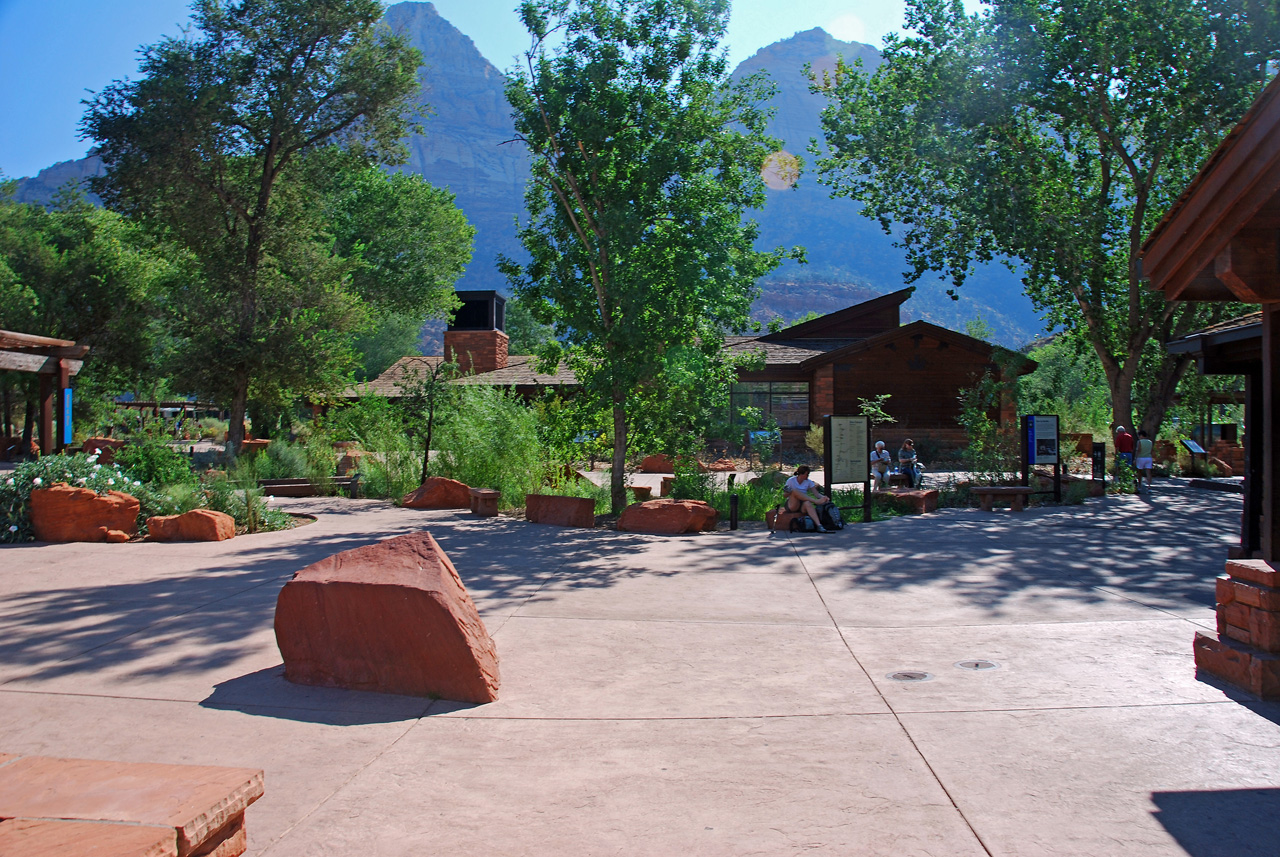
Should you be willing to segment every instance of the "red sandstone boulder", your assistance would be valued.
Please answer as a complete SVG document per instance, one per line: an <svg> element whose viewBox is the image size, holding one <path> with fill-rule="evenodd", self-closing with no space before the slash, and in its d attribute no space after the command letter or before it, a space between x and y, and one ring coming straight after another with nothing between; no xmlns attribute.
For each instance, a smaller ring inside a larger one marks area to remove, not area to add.
<svg viewBox="0 0 1280 857"><path fill-rule="evenodd" d="M147 519L148 541L219 541L233 538L235 534L235 522L233 517L224 513L207 509L194 509L180 515L164 516L155 516Z"/></svg>
<svg viewBox="0 0 1280 857"><path fill-rule="evenodd" d="M641 472L648 473L674 473L674 464L671 458L665 455L652 455L645 458L641 464Z"/></svg>
<svg viewBox="0 0 1280 857"><path fill-rule="evenodd" d="M407 508L420 509L470 509L471 499L470 487L458 481L441 477L429 477L421 487L403 498L402 505Z"/></svg>
<svg viewBox="0 0 1280 857"><path fill-rule="evenodd" d="M1219 476L1228 478L1233 476L1233 468L1226 462L1219 458L1210 455L1207 459L1209 464L1217 468L1219 472Z"/></svg>
<svg viewBox="0 0 1280 857"><path fill-rule="evenodd" d="M139 501L130 495L115 491L100 495L91 489L74 487L60 482L49 487L34 490L31 495L31 518L36 540L48 542L89 542L126 541L137 531L137 517L140 506Z"/></svg>
<svg viewBox="0 0 1280 857"><path fill-rule="evenodd" d="M497 650L452 563L430 534L423 531L336 554L302 569L280 590L273 624L288 680L298 683L419 696L431 696L480 703L496 700L499 681Z"/></svg>
<svg viewBox="0 0 1280 857"><path fill-rule="evenodd" d="M339 460L336 466L336 477L347 477L354 471L358 470L361 459L369 454L367 451L356 449L350 449L345 452Z"/></svg>
<svg viewBox="0 0 1280 857"><path fill-rule="evenodd" d="M82 451L87 455L98 455L100 464L109 465L114 462L116 452L125 446L125 442L121 440L103 437L90 437L85 440L82 446Z"/></svg>
<svg viewBox="0 0 1280 857"><path fill-rule="evenodd" d="M703 501L660 499L633 504L625 508L615 527L620 531L657 534L674 534L691 533L714 529L718 520L718 514L713 507Z"/></svg>
<svg viewBox="0 0 1280 857"><path fill-rule="evenodd" d="M721 458L706 466L706 470L717 472L733 472L737 469L735 464L732 460L725 458Z"/></svg>
<svg viewBox="0 0 1280 857"><path fill-rule="evenodd" d="M250 456L266 450L270 443L270 439L246 439L241 442L240 453L242 455Z"/></svg>
<svg viewBox="0 0 1280 857"><path fill-rule="evenodd" d="M526 520L532 523L547 524L561 526L592 528L595 524L595 501L589 498L555 495L527 494L526 499Z"/></svg>

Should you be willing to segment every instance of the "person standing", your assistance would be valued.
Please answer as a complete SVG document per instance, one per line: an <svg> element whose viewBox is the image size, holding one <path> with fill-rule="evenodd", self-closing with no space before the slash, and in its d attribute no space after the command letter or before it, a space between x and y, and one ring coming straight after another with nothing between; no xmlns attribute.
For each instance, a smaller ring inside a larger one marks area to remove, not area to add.
<svg viewBox="0 0 1280 857"><path fill-rule="evenodd" d="M1145 430L1140 430L1135 451L1135 465L1138 472L1138 490L1141 490L1143 478L1145 477L1148 490L1152 489L1153 463L1153 452L1154 444Z"/></svg>
<svg viewBox="0 0 1280 857"><path fill-rule="evenodd" d="M883 441L877 441L870 457L871 461L872 491L879 491L887 487L889 470L891 466L892 458Z"/></svg>
<svg viewBox="0 0 1280 857"><path fill-rule="evenodd" d="M819 492L819 487L809 476L811 468L802 464L786 482L784 488L786 509L791 512L804 512L814 521L818 532L824 533L829 532L822 525L815 503L822 504L830 502L829 498ZM812 496L817 491L817 497Z"/></svg>
<svg viewBox="0 0 1280 857"><path fill-rule="evenodd" d="M1114 440L1117 462L1123 462L1130 468L1134 468L1134 437L1122 425L1116 427Z"/></svg>

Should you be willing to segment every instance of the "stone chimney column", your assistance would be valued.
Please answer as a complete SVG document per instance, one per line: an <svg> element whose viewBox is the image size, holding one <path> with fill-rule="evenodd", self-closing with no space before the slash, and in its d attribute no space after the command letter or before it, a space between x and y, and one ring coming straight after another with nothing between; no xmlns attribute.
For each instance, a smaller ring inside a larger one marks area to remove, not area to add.
<svg viewBox="0 0 1280 857"><path fill-rule="evenodd" d="M444 334L444 355L446 360L457 363L463 373L482 374L508 366L508 353L509 337L502 330L446 330Z"/></svg>

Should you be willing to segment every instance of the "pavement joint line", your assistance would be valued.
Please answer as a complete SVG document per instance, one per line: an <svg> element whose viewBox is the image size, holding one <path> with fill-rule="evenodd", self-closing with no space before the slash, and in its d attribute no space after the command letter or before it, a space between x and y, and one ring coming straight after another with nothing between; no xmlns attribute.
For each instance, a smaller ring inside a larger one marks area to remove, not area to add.
<svg viewBox="0 0 1280 857"><path fill-rule="evenodd" d="M1097 585L1094 589L1140 605L1148 609L1156 611L1200 627L1217 629L1212 626L1196 621L1175 613L1168 609L1150 604L1121 592L1114 592L1105 585ZM1212 609L1205 605L1194 605L1206 610Z"/></svg>
<svg viewBox="0 0 1280 857"><path fill-rule="evenodd" d="M814 591L840 637L842 642L857 666L872 685L876 693L887 708L904 736L954 809L971 833L978 844L989 857L993 857L992 852L944 783L910 732L894 707L870 673L858 658L817 585L793 539L788 538L792 549L808 576Z"/></svg>
<svg viewBox="0 0 1280 857"><path fill-rule="evenodd" d="M525 615L518 616L513 613L508 619L547 621L617 622L624 622L646 624L724 625L780 627L826 628L828 624L820 622L758 622L710 619L664 619L616 617L568 616Z"/></svg>
<svg viewBox="0 0 1280 857"><path fill-rule="evenodd" d="M295 820L274 839L258 852L258 857L263 857L288 836L294 830L318 811L366 770L381 758L397 744L415 727L422 717L412 719L395 739L385 746L364 764L360 766L348 777L339 784L327 795L318 800L313 807Z"/></svg>

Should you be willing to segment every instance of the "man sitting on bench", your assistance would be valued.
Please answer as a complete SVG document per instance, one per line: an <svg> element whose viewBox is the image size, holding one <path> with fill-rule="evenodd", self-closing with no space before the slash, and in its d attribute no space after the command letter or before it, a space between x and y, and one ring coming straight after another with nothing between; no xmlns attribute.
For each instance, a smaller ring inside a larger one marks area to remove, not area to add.
<svg viewBox="0 0 1280 857"><path fill-rule="evenodd" d="M829 532L823 526L814 502L822 504L830 502L829 498L821 494L814 498L811 493L818 491L819 486L809 478L810 468L802 464L784 486L786 510L790 512L804 512L814 521L818 532L824 533Z"/></svg>

